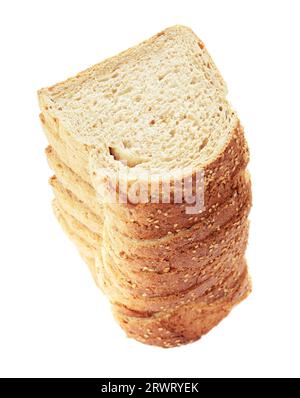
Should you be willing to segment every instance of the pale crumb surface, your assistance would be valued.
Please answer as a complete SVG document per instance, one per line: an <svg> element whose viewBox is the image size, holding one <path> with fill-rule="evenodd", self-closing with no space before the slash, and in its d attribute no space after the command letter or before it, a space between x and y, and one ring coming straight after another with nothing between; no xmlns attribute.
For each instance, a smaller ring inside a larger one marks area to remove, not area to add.
<svg viewBox="0 0 300 398"><path fill-rule="evenodd" d="M71 79L50 88L41 90L39 94L42 107L59 120L63 128L70 132L80 141L91 146L91 172L107 167L113 170L123 169L126 161L131 175L139 175L148 170L155 174L162 174L179 169L195 169L210 163L221 151L228 141L237 123L237 116L226 99L226 86L202 42L188 28L176 26L166 30L161 34L113 58L99 64Z"/></svg>

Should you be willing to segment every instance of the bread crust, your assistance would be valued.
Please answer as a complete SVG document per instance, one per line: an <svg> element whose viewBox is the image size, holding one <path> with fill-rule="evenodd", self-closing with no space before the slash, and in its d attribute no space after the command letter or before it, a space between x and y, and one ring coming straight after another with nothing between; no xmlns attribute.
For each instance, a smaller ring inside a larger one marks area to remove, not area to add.
<svg viewBox="0 0 300 398"><path fill-rule="evenodd" d="M154 290L154 296L146 289L138 290L127 283L126 278L120 277L120 273L114 271L113 264L108 257L107 254L102 251L101 265L97 265L105 268L100 270L100 275L105 275L104 279L102 282L102 288L113 302L126 304L126 309L131 311L140 312L160 312L183 305L187 302L192 301L198 298L204 293L216 285L221 286L224 291L228 290L230 285L226 284L226 279L234 279L239 274L241 261L246 243L248 230L246 228L243 233L241 243L234 242L231 248L227 251L226 255L222 255L213 262L209 264L205 264L202 268L196 279L196 284L188 287L181 283L178 291L172 294L169 293L164 296L158 295L158 292ZM68 224L69 235L81 252L85 243L85 239L74 239L78 232L71 229L70 216L63 212L64 224L64 230ZM93 248L86 243L85 252L91 251L89 257L92 257L93 250L95 255L97 255ZM214 298L217 294L213 293Z"/></svg>
<svg viewBox="0 0 300 398"><path fill-rule="evenodd" d="M167 312L164 316L164 311L160 310L159 314L149 311L148 302L146 306L147 311L142 311L125 307L123 302L113 304L113 311L116 318L129 337L133 337L139 341L164 347L171 347L187 343L195 340L199 338L217 324L222 319L226 316L236 302L231 301L228 297L228 304L224 299L220 308L216 305L209 304L201 302L200 303L175 305L175 309L170 312L170 306L167 306ZM86 249L90 250L90 247L81 248L83 242L81 239L79 250L91 269L96 281L103 276L92 260L92 256L86 254L82 254ZM249 281L247 276L247 284L235 294L240 300L250 293ZM105 282L101 281L99 285L103 288L103 284L107 283L107 279ZM107 294L107 286L103 289ZM189 315L187 320L185 313ZM213 293L212 298L217 296ZM178 332L179 326L180 324L180 333ZM186 306L189 306L188 312ZM190 329L193 324L193 330ZM78 240L76 244L78 247Z"/></svg>
<svg viewBox="0 0 300 398"><path fill-rule="evenodd" d="M235 222L248 216L251 205L250 185L248 185L248 190L244 192L244 195L235 195L216 212L209 215L211 216L200 221L192 227L171 235L167 235L165 238L148 240L142 239L131 239L124 235L118 224L105 220L106 228L109 240L109 235L113 234L113 238L112 245L116 253L119 253L120 257L124 259L141 259L146 267L151 265L148 260L160 263L160 258L169 260L173 257L178 258L178 254L182 255L179 261L184 262L183 253L189 250L191 254L199 254L201 250L201 244L208 236L212 236L216 231L220 231L223 226L235 217ZM64 188L55 176L50 179L50 183L59 202L64 210L65 210L92 231L101 236L103 232L103 220L91 212L84 203L80 201L69 191ZM223 238L222 234L220 234L220 243ZM227 233L225 227L224 231Z"/></svg>
<svg viewBox="0 0 300 398"><path fill-rule="evenodd" d="M114 316L125 332L127 336L135 339L143 343L166 348L171 348L196 341L208 332L219 323L222 319L228 315L232 308L247 297L251 291L251 282L246 272L240 279L235 289L226 297L209 304L199 302L195 303L190 303L162 316L152 315L145 317L134 316L133 314L124 315L124 310L115 304L112 308Z"/></svg>
<svg viewBox="0 0 300 398"><path fill-rule="evenodd" d="M231 180L231 184L226 187L226 191L221 196L219 192L212 193L212 197L208 200L209 204L207 210L202 213L195 216L185 215L185 205L172 205L177 206L180 217L169 216L163 209L163 205L158 205L157 213L155 218L148 217L149 213L146 205L143 206L146 213L145 217L147 224L140 224L134 219L128 217L129 215L122 211L123 205L107 205L106 210L110 219L112 224L116 224L123 234L134 238L145 239L158 238L190 227L201 222L206 222L210 220L214 214L224 211L224 204L229 196L240 195L244 195L250 190L249 185L249 179L244 170ZM103 218L103 206L97 202L97 198L93 189L88 183L83 180L60 160L51 147L47 147L46 153L49 164L56 174L57 179L82 202L98 217ZM138 213L142 213L142 207ZM154 235L154 231L160 231Z"/></svg>

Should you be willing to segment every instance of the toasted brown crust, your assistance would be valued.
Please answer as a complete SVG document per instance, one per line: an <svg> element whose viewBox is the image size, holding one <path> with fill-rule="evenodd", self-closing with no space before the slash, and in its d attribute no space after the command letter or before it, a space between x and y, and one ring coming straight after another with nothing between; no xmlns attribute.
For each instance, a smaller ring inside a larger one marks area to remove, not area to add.
<svg viewBox="0 0 300 398"><path fill-rule="evenodd" d="M133 290L126 285L122 285L122 281L119 273L113 274L112 265L106 255L102 258L102 262L101 266L103 267L101 274L105 275L105 281L103 290L107 293L111 300L115 303L119 302L125 304L127 309L136 312L157 312L168 311L172 308L175 308L197 299L213 289L216 286L221 286L221 292L230 289L230 284L226 282L236 278L236 277L241 272L240 267L243 262L239 259L243 257L243 250L238 250L242 247L234 247L234 250L226 257L222 257L217 261L203 268L202 271L207 271L206 275L203 275L197 280L196 285L186 288L184 284L180 286L180 290L174 294L169 294L166 296L152 296L149 292L139 295L135 289ZM74 235L76 238L76 233L65 218L64 230L68 224L69 235L74 241ZM84 239L75 240L76 245L80 247L84 246ZM219 293L213 292L212 297L216 298ZM244 236L244 246L248 236ZM87 246L88 251L93 249L89 246ZM219 272L213 271L216 266ZM245 232L247 235L247 228Z"/></svg>
<svg viewBox="0 0 300 398"><path fill-rule="evenodd" d="M208 223L208 227L199 223L192 228L168 237L168 239L164 239L147 241L143 240L135 241L128 239L110 225L106 223L106 244L113 248L115 255L119 258L122 263L123 267L135 271L150 270L148 271L164 272L166 268L179 269L177 268L190 269L197 267L200 261L206 260L207 258L212 259L224 250L229 241L239 229L243 222L247 217L251 204L249 198L244 198L247 199L246 203L234 201L234 212L230 213L229 219L223 218L219 219L219 223L216 228L212 223ZM100 240L103 231L101 224L102 220L98 220L96 216L87 209L84 204L80 202L69 192L67 192L54 176L50 181L54 189L55 194L62 208L74 217L79 219L85 226L98 235ZM222 218L225 214L221 213Z"/></svg>
<svg viewBox="0 0 300 398"><path fill-rule="evenodd" d="M191 215L186 213L186 205L182 204L175 204L171 213L169 204L158 204L155 215L149 211L149 205L140 205L139 210L135 212L132 205L108 204L106 208L111 214L111 216L116 218L120 229L126 234L134 238L145 239L157 238L172 233L180 231L181 229L188 228L206 218L226 201L229 197L235 194L241 195L245 190L249 189L248 177L243 170L232 177L229 182L223 181L223 183L213 187L211 192L207 191L205 204L206 210L200 214ZM81 178L62 162L52 148L48 147L46 151L47 158L50 166L55 172L58 179L66 188L74 193L77 198L85 203L96 216L103 217L103 205L99 204L94 188ZM139 215L139 219L133 218L137 214Z"/></svg>
<svg viewBox="0 0 300 398"><path fill-rule="evenodd" d="M212 274L220 272L222 263L226 261L231 261L233 257L245 251L248 237L247 225L245 225L244 230L239 232L238 236L230 241L227 246L223 248L218 256L213 257L192 257L186 253L186 258L191 258L189 261L186 259L186 266L182 267L176 264L176 268L170 264L159 272L155 270L155 266L152 267L153 271L149 271L147 267L144 267L144 263L141 261L140 266L143 270L138 271L134 270L120 259L116 257L111 247L107 243L107 256L110 266L114 269L114 273L118 275L123 280L123 284L131 293L139 295L145 295L148 297L175 294L183 290L188 289L202 282ZM192 263L192 267L187 266Z"/></svg>
<svg viewBox="0 0 300 398"><path fill-rule="evenodd" d="M133 205L108 204L106 207L109 217L115 220L115 223L125 236L137 239L155 239L176 233L189 228L207 219L211 219L211 215L216 213L229 199L235 195L246 196L250 190L249 183L249 179L244 169L237 174L213 187L211 192L207 191L205 197L205 208L201 213L191 214L187 214L187 204L157 204L154 210L154 204L140 204L138 209Z"/></svg>
<svg viewBox="0 0 300 398"><path fill-rule="evenodd" d="M191 228L178 229L174 232L168 231L166 239L157 240L153 240L155 247L155 252L157 252L157 243L168 251L169 241L171 245L174 237L177 249L180 237L190 239L193 241L199 240L201 235L202 239L206 236L222 226L233 215L239 211L239 208L244 206L244 203L248 203L249 209L251 204L250 198L251 190L249 178L241 176L238 181L238 185L232 190L230 199L224 202L222 197L219 203L214 204L206 213L198 216ZM69 208L69 212L76 216L75 209L77 206L82 215L78 216L84 224L92 230L101 234L101 229L97 228L97 223L101 226L102 222L103 212L102 207L99 206L97 215L71 192L67 189L58 181L57 177L53 177L49 182L57 192L56 193L62 205ZM106 207L106 217L109 221L110 227L120 239L124 239L126 233L130 228L134 229L134 222L127 222L117 217L115 213L111 213ZM84 185L75 185L76 181L82 182L74 173L69 173L73 179L73 185L70 181L69 187L80 193L84 188ZM142 245L144 241L151 248L151 244L141 232L139 238ZM56 164L56 170L59 175L61 168L59 167L61 163ZM49 161L52 162L51 156L52 152L50 148L48 150ZM89 204L95 208L96 204L96 199L94 202ZM130 247L135 245L135 241L131 241ZM86 220L82 219L86 215ZM194 234L193 238L190 234ZM90 196L92 195L90 190Z"/></svg>
<svg viewBox="0 0 300 398"><path fill-rule="evenodd" d="M116 275L112 273L106 258L102 256L102 262L100 266L102 266L101 273L104 277L104 282L103 291L106 292L112 303L121 304L131 311L142 313L148 313L167 312L174 309L201 298L202 301L213 300L220 296L228 294L226 292L230 290L235 281L244 270L244 263L241 257L230 260L222 266L223 272L218 275L216 274L197 285L176 294L159 297L149 297L146 295L139 296L130 292L126 287L122 285Z"/></svg>
<svg viewBox="0 0 300 398"><path fill-rule="evenodd" d="M137 310L124 306L124 301L122 305L117 303L113 306L115 316L128 335L146 343L167 347L174 346L196 340L218 323L230 310L233 303L227 304L227 308L223 303L221 308L214 307L210 304L200 303L190 304L191 307L188 311L185 308L188 304L177 303L170 315L170 309L174 303L170 306L167 306L167 315L155 315L149 310L151 306L146 305L147 311L141 311L141 307ZM96 268L91 256L83 255L93 270L93 274L96 275ZM239 297L249 293L249 285L244 289L244 293L240 292ZM212 292L211 297L215 299L218 296ZM179 334L177 325L181 325ZM189 314L189 319L185 319L187 313ZM188 330L187 328L187 322L190 322ZM163 314L162 310L157 314ZM226 286L222 281L223 287ZM193 324L193 330L190 329Z"/></svg>
<svg viewBox="0 0 300 398"><path fill-rule="evenodd" d="M237 195L224 204L216 214L211 213L209 218L200 222L189 228L174 234L169 235L161 239L143 240L130 239L122 234L117 223L110 223L106 220L107 232L111 239L116 254L124 259L133 259L142 260L149 263L149 267L151 267L151 262L155 262L155 264L164 263L178 257L183 265L184 259L183 254L188 251L194 254L206 256L210 256L214 248L209 252L203 252L201 246L209 236L212 240L216 235L221 248L224 239L232 233L227 230L226 225L231 225L232 223L241 224L248 216L251 206L251 193L250 190L243 196Z"/></svg>
<svg viewBox="0 0 300 398"><path fill-rule="evenodd" d="M180 257L176 254L170 257L167 264L166 260L159 265L160 259L157 259L157 263L152 264L147 267L147 262L144 258L129 259L125 259L116 255L115 251L106 237L105 244L107 256L110 257L110 263L125 280L127 283L127 288L137 293L150 295L153 294L158 295L169 294L188 288L196 284L201 278L210 274L210 272L217 272L219 262L233 257L238 253L243 253L246 247L248 231L248 222L242 224L235 219L235 222L231 221L228 225L224 227L224 231L230 231L220 240L219 236L221 231L200 243L198 252L189 250L182 252ZM99 236L91 231L61 208L57 202L56 207L64 218L72 231L87 242L87 249L96 253L102 242Z"/></svg>
<svg viewBox="0 0 300 398"><path fill-rule="evenodd" d="M117 275L113 275L113 283L107 271L111 272L106 266L102 275L100 276L104 277L104 291L119 308L118 313L130 314L139 318L144 318L150 316L149 314L168 312L169 313L172 308L175 309L190 302L199 301L201 297L201 302L209 304L223 295L227 296L233 287L235 282L244 271L245 265L238 248L236 248L236 253L231 253L231 255L215 264L218 266L218 274L211 272L207 269L208 276L203 280L199 280L196 286L184 290L172 295L156 297L146 297L143 295L130 294L127 290L119 285L116 290L116 283ZM88 246L84 248L85 243L83 239L79 239L66 220L59 215L59 221L82 253L84 249L86 253L92 249ZM56 216L60 213L56 211ZM94 266L94 275L96 267ZM111 289L108 295L108 289Z"/></svg>
<svg viewBox="0 0 300 398"><path fill-rule="evenodd" d="M146 317L141 317L130 314L125 315L123 309L116 305L113 306L113 312L116 319L126 333L128 337L134 338L143 343L168 348L178 346L196 341L218 324L224 317L226 317L233 307L248 296L251 291L251 283L246 271L241 277L236 286L226 298L219 299L213 303L208 304L200 302L188 304L161 316L154 315Z"/></svg>

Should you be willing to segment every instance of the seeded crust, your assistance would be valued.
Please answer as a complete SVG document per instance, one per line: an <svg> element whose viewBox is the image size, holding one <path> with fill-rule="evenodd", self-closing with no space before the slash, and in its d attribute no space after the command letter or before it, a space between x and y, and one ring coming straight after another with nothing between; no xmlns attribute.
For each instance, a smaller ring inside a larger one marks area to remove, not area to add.
<svg viewBox="0 0 300 398"><path fill-rule="evenodd" d="M113 303L121 303L132 311L145 312L159 312L169 310L194 300L198 298L209 289L213 288L216 284L227 290L229 285L226 281L236 277L239 272L240 263L246 246L248 229L246 224L244 231L246 232L239 231L240 240L233 243L233 249L227 249L227 256L222 256L211 264L207 264L201 270L203 274L201 279L200 274L195 285L188 288L182 284L179 291L174 294L168 294L164 296L153 296L149 290L137 290L129 283L123 283L127 279L121 277L121 272L114 272L114 263L110 261L107 251L102 250L102 256L100 261L97 257L100 278L103 282L102 289L108 296ZM66 213L62 214L66 223L71 231L71 239L78 230L72 230L70 219ZM91 257L93 252L97 253L88 243L85 248L86 253L90 252L88 257ZM81 238L80 245L83 246L86 240ZM78 240L75 242L78 247ZM104 248L107 247L104 243Z"/></svg>
<svg viewBox="0 0 300 398"><path fill-rule="evenodd" d="M195 300L200 297L209 289L217 286L220 291L228 289L227 280L234 279L239 272L241 262L241 258L245 253L240 253L237 258L232 257L220 267L227 271L213 274L211 278L188 289L177 293L159 297L153 297L151 292L147 291L140 296L133 289L129 290L127 286L120 281L120 274L113 272L109 259L105 252L102 249L101 258L101 264L98 260L98 266L102 267L101 272L104 282L103 291L105 291L112 303L121 303L131 310L142 312L156 312L167 311L171 308L175 308ZM216 295L217 291L211 294Z"/></svg>
<svg viewBox="0 0 300 398"><path fill-rule="evenodd" d="M125 248L124 245L125 240L119 239L122 235L117 233L109 228L105 228L106 238L107 243L111 245L115 254L123 263L125 267L137 272L145 270L149 271L162 272L167 268L185 269L198 267L199 260L206 261L212 259L220 253L232 239L236 238L247 219L250 207L249 202L237 213L218 229L204 235L202 229L182 232L177 234L166 243L160 245L161 246L155 253L155 246L151 240L151 247L144 244L135 245L132 243ZM169 249L163 249L166 245Z"/></svg>
<svg viewBox="0 0 300 398"><path fill-rule="evenodd" d="M251 291L251 283L246 270L236 285L226 297L216 300L212 303L195 302L188 304L168 313L158 316L155 314L154 316L144 317L129 315L125 316L122 308L116 305L112 307L115 318L129 337L133 338L143 343L162 347L169 348L178 346L196 341L208 332L214 327L224 318L228 315L232 308L247 297Z"/></svg>
<svg viewBox="0 0 300 398"><path fill-rule="evenodd" d="M145 275L144 279L151 279L154 274L160 276L170 273L183 272L185 273L190 271L194 272L200 268L210 264L218 257L225 254L228 248L239 242L245 234L248 227L247 214L245 211L238 216L236 216L223 226L222 230L217 230L205 239L200 241L194 246L194 251L189 245L186 247L182 247L180 251L170 250L164 258L158 257L151 259L142 256L134 257L125 256L123 252L119 253L114 240L110 237L109 230L106 230L105 239L105 247L113 254L115 263L120 265L124 272L130 272L136 275ZM75 229L80 235L84 237L96 252L103 242L100 236L92 232L86 227L61 208L62 212L71 219Z"/></svg>
<svg viewBox="0 0 300 398"><path fill-rule="evenodd" d="M189 258L197 258L202 252L202 256L210 256L214 253L209 252L203 253L201 247L206 237L213 236L214 231L220 231L219 236L219 244L229 233L225 227L222 232L221 227L231 221L233 216L235 223L247 217L251 207L250 184L249 190L246 196L235 195L230 201L221 208L219 214L211 214L209 219L200 222L192 227L171 235L168 235L164 238L152 240L137 240L126 237L119 229L118 223L110 223L106 220L108 235L113 234L113 241L112 246L114 250L123 260L127 267L126 259L132 259L132 264L136 263L140 269L142 263L144 268L152 268L153 260L156 264L156 268L160 267L164 269L169 266L172 257L178 262L184 265L185 261L184 253L189 251ZM69 191L62 186L55 176L50 179L50 183L61 206L66 211L92 231L101 236L102 234L102 220L93 213Z"/></svg>
<svg viewBox="0 0 300 398"><path fill-rule="evenodd" d="M198 339L216 325L231 311L232 307L242 300L247 297L251 290L251 285L248 276L242 275L235 288L228 292L225 298L207 302L203 302L199 301L187 304L166 313L158 313L152 314L148 312L140 312L129 310L121 304L112 305L113 312L116 319L128 336L144 343L167 348L189 343ZM92 253L89 247L83 239L74 239L76 233L71 233L67 223L59 216L58 219L64 229L77 246L81 256L88 265L96 282L99 277L98 271L95 266L95 261Z"/></svg>
<svg viewBox="0 0 300 398"><path fill-rule="evenodd" d="M140 296L128 290L128 286L124 287L119 282L119 275L112 275L111 266L107 257L102 250L102 256L101 260L97 259L98 267L98 271L95 266L93 274L99 273L101 278L100 285L112 302L118 304L120 313L122 308L125 314L143 314L169 312L172 308L176 308L199 299L200 297L204 296L203 300L210 302L211 299L217 299L219 295L224 294L231 289L236 280L244 270L243 252L240 253L237 247L235 251L231 255L220 259L220 264L216 261L214 266L218 265L218 273L208 271L208 276L202 280L196 285L180 291L176 294L172 294L156 297L150 297L145 294ZM76 231L72 230L68 221L68 216L63 215L59 212L59 208L55 208L55 213L63 227L81 252L85 252L87 257L91 258L94 250L84 239L78 236ZM243 240L246 241L247 237L246 235Z"/></svg>
<svg viewBox="0 0 300 398"><path fill-rule="evenodd" d="M120 306L120 311L123 310L127 314L132 314L144 317L148 315L168 313L177 308L196 301L207 302L212 302L220 297L227 296L239 277L241 273L246 272L244 259L240 258L232 259L230 263L225 266L226 272L220 276L216 275L202 283L177 294L159 297L148 297L146 296L140 297L136 295L132 296L127 290L123 288L110 272L106 257L102 254L102 262L96 257L97 265L101 270L100 272L103 277L100 281L103 281L102 289L109 298L112 303Z"/></svg>
<svg viewBox="0 0 300 398"><path fill-rule="evenodd" d="M251 184L249 179L241 178L240 183L236 188L231 191L231 196L211 206L205 213L198 216L194 220L192 225L180 229L176 223L176 229L168 230L165 235L154 238L149 238L147 232L143 233L140 227L140 235L137 235L137 230L132 234L132 223L135 227L136 224L129 221L124 223L115 213L110 211L110 207L106 208L105 219L106 223L112 231L117 234L116 239L128 240L133 244L128 248L129 250L137 244L142 246L147 245L145 256L152 257L151 253L148 252L149 246L155 245L155 253L162 248L164 248L173 242L177 249L180 247L180 237L184 237L191 238L192 241L200 240L200 234L203 238L217 229L218 229L232 217L237 214L246 204L250 210L251 204ZM156 244L164 246L158 248ZM128 250L125 247L125 252ZM136 253L137 257L140 254Z"/></svg>
<svg viewBox="0 0 300 398"><path fill-rule="evenodd" d="M117 256L106 239L106 256L113 274L121 281L123 286L134 294L143 295L143 297L153 297L157 296L174 294L189 288L205 280L209 274L214 274L218 275L221 269L220 264L226 260L230 261L236 255L245 252L248 234L248 226L246 223L242 228L237 230L236 236L228 242L226 247L223 243L223 249L218 248L218 255L211 253L211 257L203 256L197 256L193 257L188 253L182 253L185 258L185 263L183 267L180 262L176 264L171 262L165 263L162 271L156 270L161 268L161 263L158 268L154 262L151 268L147 267L143 261L140 261L139 266L143 270L139 271L135 270L137 260L132 267L130 260L125 261Z"/></svg>
<svg viewBox="0 0 300 398"><path fill-rule="evenodd" d="M143 259L143 261L148 259L156 261L160 258L169 258L172 250L176 251L176 257L185 251L189 250L199 252L197 245L198 242L202 242L208 236L219 230L234 217L238 220L243 217L247 217L251 206L251 200L250 182L248 182L248 190L241 194L234 194L232 198L214 213L210 213L209 217L199 222L192 227L160 239L153 239L149 240L143 239L133 239L126 237L120 229L121 220L106 219L107 228L109 234L113 234L113 244L115 249L124 259L129 258ZM49 180L63 209L80 221L92 231L101 236L102 232L102 219L97 216L88 209L83 202L79 201L72 193L64 188L54 176ZM222 239L222 235L220 235L220 242ZM238 214L241 210L241 215Z"/></svg>
<svg viewBox="0 0 300 398"><path fill-rule="evenodd" d="M123 234L116 220L106 219L106 230L113 242L114 252L124 259L134 259L146 261L149 260L158 263L160 258L163 262L179 255L181 263L184 263L183 253L189 251L194 254L200 254L199 244L207 239L207 238L218 234L219 244L231 233L224 227L233 223L240 223L248 216L251 206L251 192L249 183L248 190L242 195L235 195L216 212L215 214L211 213L207 220L202 220L190 228L181 231L177 233L173 233L159 239L135 239L129 238ZM209 256L212 253L204 253Z"/></svg>
<svg viewBox="0 0 300 398"><path fill-rule="evenodd" d="M248 175L243 170L232 178L229 183L218 185L218 191L216 185L214 192L211 192L211 196L206 195L206 210L200 214L192 215L186 214L185 209L186 205L182 204L172 205L178 209L176 217L172 216L172 212L164 210L170 205L157 205L156 216L152 212L152 217L148 217L149 213L147 209L147 205L143 205L146 215L139 220L133 218L134 210L130 210L128 206L112 205L108 204L106 208L117 220L123 232L131 237L135 238L150 239L156 237L160 237L173 232L178 232L184 228L188 228L194 224L206 219L210 213L214 212L226 201L228 197L234 194L242 194L245 189L248 189L249 179ZM83 180L59 159L53 148L49 147L46 150L46 155L50 166L56 174L58 180L80 200L86 204L92 211L96 215L103 218L103 205L99 204L94 190L91 185ZM140 207L139 215L142 213L142 207ZM132 208L136 207L131 205Z"/></svg>
<svg viewBox="0 0 300 398"><path fill-rule="evenodd" d="M246 246L247 229L243 236L236 242L232 242L231 247L228 247L226 252L220 256L214 259L212 263L201 266L192 270L184 270L170 273L165 273L164 277L155 273L156 278L150 277L146 274L141 274L129 273L127 269L123 270L109 255L107 251L101 256L105 261L106 272L108 276L114 283L127 299L129 303L127 306L133 309L137 309L137 305L142 305L145 301L145 307L143 311L150 310L153 304L153 311L161 310L161 304L170 306L174 303L180 302L194 298L204 290L208 289L218 281L223 282L225 278L233 272L237 262L243 257ZM160 279L158 288L154 282L150 283L151 279ZM121 302L126 303L123 299Z"/></svg>
<svg viewBox="0 0 300 398"><path fill-rule="evenodd" d="M171 347L187 343L196 340L206 333L228 314L232 307L247 296L250 291L250 285L248 280L248 276L245 276L238 288L234 291L235 299L230 298L228 291L226 298L217 300L217 303L209 301L213 298L216 300L216 295L214 293L207 297L208 302L202 301L177 307L170 312L170 308L168 308L166 313L152 313L148 311L144 312L127 308L124 304L116 303L113 307L114 316L128 335L140 341L148 344L152 344L164 347ZM81 255L89 266L96 281L100 282L99 284L106 292L108 281L99 280L103 275L95 265L93 249L82 239L74 239L76 232L70 232L70 223L65 222L62 225L62 218L58 217L60 222L67 233L77 246Z"/></svg>
<svg viewBox="0 0 300 398"><path fill-rule="evenodd" d="M155 303L151 306L150 307L148 299L145 307L144 303L144 299L141 299L141 304L136 296L134 296L134 301L130 296L127 299L121 296L121 302L126 303L129 309L129 305L133 306L132 305L133 301L135 306L133 310L136 311L145 312L145 310L150 311L155 311L162 310L162 308L165 308L165 305L161 305L161 302ZM173 299L174 298L172 298L170 304L169 301L167 306L169 309L171 305L176 305L174 306L182 305L186 300L191 300L190 296L185 295L183 303L181 299L180 298L178 302L178 297L176 296L177 302L175 299L175 304ZM106 266L105 273L106 275L105 280L110 277L108 276L107 275L109 269L107 265L108 263L107 259L105 259ZM205 288L205 285L203 285L197 290L197 294L201 294ZM109 296L112 300L114 293L110 291L109 292ZM59 185L59 184L55 178L52 178L52 185L53 185L54 180L56 184ZM114 285L116 282L116 275L115 275L110 279L114 280ZM123 293L128 293L126 289L129 287L125 287L127 288L123 289ZM191 292L192 296L191 297L194 299L195 292ZM60 193L65 189L61 186L60 190L59 188ZM145 296L141 296L146 298L147 294L148 293L141 293ZM74 205L69 207L74 210ZM183 254L183 253L182 252L180 257L182 260ZM107 288L104 288L104 291L108 292ZM191 265L187 264L187 268L191 267L189 266ZM69 191L68 194L72 196L72 195ZM84 210L83 214L87 214ZM208 254L210 253L206 253L206 258ZM119 297L117 294L117 297L116 301ZM193 236L195 236L195 233L193 233ZM73 197L73 199L75 199L76 200L77 199ZM246 217L247 215L249 213L246 213ZM226 237L226 233L225 231L225 235ZM177 234L175 235L179 235L181 234ZM178 254L176 257L178 258ZM106 245L103 246L106 247ZM212 255L212 253L209 254ZM172 301L173 304L171 304Z"/></svg>
<svg viewBox="0 0 300 398"><path fill-rule="evenodd" d="M248 234L248 222L240 228L234 225L232 229L235 234L228 235L222 244L201 242L201 247L205 247L205 244L212 248L216 248L215 253L209 250L209 255L198 256L193 254L195 261L191 260L191 252L183 253L181 257L185 257L186 266L175 267L171 260L162 272L156 272L156 264L152 264L152 272L148 268L144 266L144 261L140 260L140 267L144 270L137 272L130 262L130 260L124 261L124 259L117 257L107 238L105 240L106 255L109 260L109 266L116 275L115 277L121 279L124 286L134 294L142 295L147 297L174 294L191 287L206 279L208 275L216 274L220 275L221 270L220 263L227 261L231 261L233 257L245 252ZM56 209L68 224L73 233L78 234L86 243L89 258L95 256L101 244L101 241L98 236L90 231L83 225L63 210L55 200L54 204ZM192 268L190 265L191 261L193 264ZM75 242L77 246L79 242Z"/></svg>
<svg viewBox="0 0 300 398"><path fill-rule="evenodd" d="M209 216L201 215L196 223L190 228L182 230L178 230L174 233L169 232L166 236L159 240L147 240L145 237L137 240L129 240L134 245L135 242L145 243L147 244L153 242L155 246L155 251L157 254L157 242L163 244L176 237L176 246L178 249L178 238L183 234L188 234L187 238L194 238L190 240L195 241L198 236L192 237L190 233L201 229L202 237L212 232L217 229L235 213L237 213L240 207L249 202L249 209L251 204L251 200L249 201L251 194L250 179L241 179L241 184L233 191L232 198L216 207L215 205L207 212ZM50 184L53 188L63 207L68 207L68 212L78 219L91 230L101 235L103 220L101 216L94 213L70 191L65 189L63 185L58 180L55 176L50 179ZM115 213L112 214L107 208L106 215L106 220L108 220L111 229L122 234L120 237L122 239L128 230L128 224L119 218L115 218ZM76 206L78 208L79 216L76 212ZM77 187L77 191L82 189Z"/></svg>
<svg viewBox="0 0 300 398"><path fill-rule="evenodd" d="M229 240L233 238L238 230L243 224L248 215L251 205L250 197L245 197L247 203L234 201L234 209L240 209L241 210L230 213L228 217L219 220L219 224L215 226L210 223L211 228L205 228L205 224L203 225L199 223L191 228L161 239L151 240L136 240L128 238L121 233L111 225L106 222L106 231L107 241L114 249L115 254L119 256L124 263L124 267L129 267L137 272L141 270L153 270L153 263L157 272L162 272L168 267L176 268L177 267L197 267L200 258L204 259L211 258L220 253L226 246ZM80 222L101 238L103 230L94 214L70 192L64 189L55 176L49 179L61 208ZM221 211L222 217L226 211Z"/></svg>
<svg viewBox="0 0 300 398"><path fill-rule="evenodd" d="M245 146L242 159L241 158L237 168L233 165L233 171L227 172L227 176L222 174L215 182L212 178L208 169L205 180L206 185L204 202L207 210L199 215L192 215L186 214L186 204L154 204L150 203L137 205L128 204L116 205L109 205L109 209L115 213L117 218L122 221L130 222L130 228L128 228L127 235L134 237L149 239L163 236L167 233L178 231L182 228L190 226L197 222L199 216L204 216L207 211L212 211L211 207L217 206L220 201L224 201L231 193L232 190L237 188L244 183L240 181L244 178L244 169L248 163L249 155L247 146ZM70 155L66 157L64 144L61 138L59 143L55 143L53 137L55 133L48 131L47 136L51 135L50 142L68 165L69 169L76 169L77 179L86 175L85 169L79 171L79 163L78 156L74 153L70 160ZM47 153L49 161L54 170L57 169L57 164L64 171L62 163L52 150L48 148ZM86 184L87 180L83 181L82 187L86 188ZM232 154L232 148L228 148L228 153ZM243 144L239 141L238 145L242 148ZM85 204L89 204L84 197ZM93 200L92 206L96 206ZM230 156L225 153L224 156ZM63 173L59 173L61 177ZM80 190L84 193L84 189ZM68 148L68 155L70 151ZM222 165L220 170L222 171Z"/></svg>

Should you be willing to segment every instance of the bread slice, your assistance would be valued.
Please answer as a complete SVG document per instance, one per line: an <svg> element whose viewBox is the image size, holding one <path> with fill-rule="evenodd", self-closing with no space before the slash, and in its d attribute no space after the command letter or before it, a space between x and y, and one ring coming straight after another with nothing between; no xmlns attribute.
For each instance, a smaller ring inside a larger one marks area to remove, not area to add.
<svg viewBox="0 0 300 398"><path fill-rule="evenodd" d="M89 172L96 188L103 183L103 175L107 170L126 171L129 179L134 181L142 179L144 174L149 172L163 180L167 174L179 169L188 174L193 170L205 169L210 175L215 175L222 162L223 175L228 170L232 171L232 161L237 162L242 148L246 145L237 117L226 98L226 86L204 45L190 29L180 26L175 26L164 31L145 42L119 55L101 63L60 84L39 91L39 100L42 111L49 114L57 122L59 131L81 144L85 151L89 153ZM228 159L220 158L230 148Z"/></svg>

